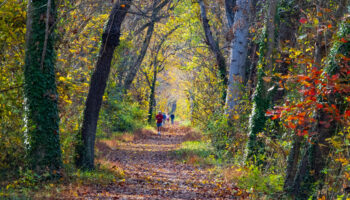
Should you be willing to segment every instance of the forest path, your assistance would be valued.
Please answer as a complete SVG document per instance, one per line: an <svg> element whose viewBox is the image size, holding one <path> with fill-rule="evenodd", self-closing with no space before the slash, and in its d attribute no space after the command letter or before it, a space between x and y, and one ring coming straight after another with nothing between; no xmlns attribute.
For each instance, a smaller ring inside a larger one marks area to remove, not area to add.
<svg viewBox="0 0 350 200"><path fill-rule="evenodd" d="M160 137L154 131L140 131L136 133L132 141L118 143L115 147L107 142L99 142L97 146L107 159L125 171L125 180L106 187L96 188L84 197L90 199L100 198L113 199L235 199L231 194L232 187L219 181L217 181L212 177L207 169L188 164L184 164L177 162L174 155L174 151L179 147L181 143L192 137L190 128L169 125L164 128L165 129Z"/></svg>

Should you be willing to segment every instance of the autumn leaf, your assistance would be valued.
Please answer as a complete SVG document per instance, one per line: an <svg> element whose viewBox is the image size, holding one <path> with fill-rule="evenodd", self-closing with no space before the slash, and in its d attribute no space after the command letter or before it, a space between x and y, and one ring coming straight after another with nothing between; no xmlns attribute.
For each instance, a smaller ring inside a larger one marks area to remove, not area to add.
<svg viewBox="0 0 350 200"><path fill-rule="evenodd" d="M307 19L303 17L301 18L300 18L299 22L303 24L305 24L307 21Z"/></svg>
<svg viewBox="0 0 350 200"><path fill-rule="evenodd" d="M345 117L349 117L350 115L350 110L346 110L344 114Z"/></svg>
<svg viewBox="0 0 350 200"><path fill-rule="evenodd" d="M275 115L270 119L274 120L279 118L279 116L277 115Z"/></svg>
<svg viewBox="0 0 350 200"><path fill-rule="evenodd" d="M266 82L271 82L271 79L273 78L269 77L263 77L263 80Z"/></svg>
<svg viewBox="0 0 350 200"><path fill-rule="evenodd" d="M316 105L318 109L322 109L323 107L323 105L322 104L318 104Z"/></svg>
<svg viewBox="0 0 350 200"><path fill-rule="evenodd" d="M341 38L340 41L343 43L347 43L348 42L345 38Z"/></svg>

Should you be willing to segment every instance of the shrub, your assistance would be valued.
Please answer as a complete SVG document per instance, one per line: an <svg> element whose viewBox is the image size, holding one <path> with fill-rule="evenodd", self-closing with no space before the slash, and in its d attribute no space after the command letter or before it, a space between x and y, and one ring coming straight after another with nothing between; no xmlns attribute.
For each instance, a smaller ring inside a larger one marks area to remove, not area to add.
<svg viewBox="0 0 350 200"><path fill-rule="evenodd" d="M267 170L263 170L256 166L257 165L247 165L247 167L234 167L230 168L229 173L225 173L227 178L231 180L228 181L237 183L239 188L249 191L255 198L261 197L265 195L271 196L272 195L276 195L283 191L283 187L284 179L282 174L278 174L271 172Z"/></svg>
<svg viewBox="0 0 350 200"><path fill-rule="evenodd" d="M214 150L212 146L209 141L187 141L182 143L180 148L175 152L176 156L176 157L181 158L182 161L185 162L192 164L199 165L211 165L218 164L218 160L216 160L214 154Z"/></svg>
<svg viewBox="0 0 350 200"><path fill-rule="evenodd" d="M137 129L142 128L146 123L146 117L147 115L145 111L141 109L138 103L132 103L124 101L112 100L105 104L104 105L100 115L102 120L99 120L99 126L98 135L104 137L110 137L112 132L132 132Z"/></svg>

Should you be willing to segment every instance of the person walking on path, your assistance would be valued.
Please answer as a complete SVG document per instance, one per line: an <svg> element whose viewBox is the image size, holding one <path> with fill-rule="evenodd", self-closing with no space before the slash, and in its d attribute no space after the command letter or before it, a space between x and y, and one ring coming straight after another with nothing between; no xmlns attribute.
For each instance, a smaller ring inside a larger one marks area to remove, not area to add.
<svg viewBox="0 0 350 200"><path fill-rule="evenodd" d="M171 121L171 123L174 124L174 120L175 116L173 113L170 115Z"/></svg>
<svg viewBox="0 0 350 200"><path fill-rule="evenodd" d="M161 111L159 111L157 116L156 114L156 122L158 133L158 135L162 135L161 134L160 132L163 120L163 115Z"/></svg>
<svg viewBox="0 0 350 200"><path fill-rule="evenodd" d="M166 115L167 114L163 113L163 125L165 125L166 121Z"/></svg>

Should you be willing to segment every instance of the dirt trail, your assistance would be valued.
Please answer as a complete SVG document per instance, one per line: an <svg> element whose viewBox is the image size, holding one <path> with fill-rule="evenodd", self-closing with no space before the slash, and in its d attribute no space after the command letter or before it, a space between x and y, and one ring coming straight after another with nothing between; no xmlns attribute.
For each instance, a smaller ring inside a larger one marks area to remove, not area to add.
<svg viewBox="0 0 350 200"><path fill-rule="evenodd" d="M231 190L229 186L218 183L210 179L208 170L195 166L187 164L181 164L174 159L174 151L180 144L191 136L190 129L181 128L177 126L171 127L169 125L160 137L154 132L150 131L143 131L137 134L133 141L120 143L113 148L104 143L98 143L98 149L103 152L107 159L111 161L124 170L126 175L125 180L103 188L96 188L93 194L102 193L97 196L86 196L87 199L103 198L103 193L108 193L108 197L104 199L234 199L230 193Z"/></svg>

